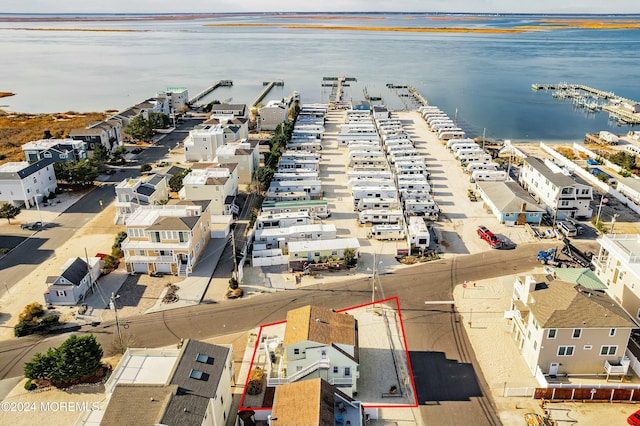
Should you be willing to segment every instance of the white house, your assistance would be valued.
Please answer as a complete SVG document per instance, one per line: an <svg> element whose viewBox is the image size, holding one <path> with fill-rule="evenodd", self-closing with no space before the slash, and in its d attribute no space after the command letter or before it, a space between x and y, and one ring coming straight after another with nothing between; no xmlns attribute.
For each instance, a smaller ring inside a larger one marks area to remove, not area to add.
<svg viewBox="0 0 640 426"><path fill-rule="evenodd" d="M252 141L250 142L232 143L219 147L216 152L217 157L216 162L223 163L237 163L238 183L242 185L247 185L251 184L255 170L259 167L259 156L258 141Z"/></svg>
<svg viewBox="0 0 640 426"><path fill-rule="evenodd" d="M191 130L188 137L184 141L185 157L187 161L213 161L216 156L217 149L224 144L224 128L220 125L205 125L205 126Z"/></svg>
<svg viewBox="0 0 640 426"><path fill-rule="evenodd" d="M87 293L94 288L101 274L102 260L97 257L92 257L87 259L75 258L69 259L61 268L63 272L59 277L48 277L47 282L48 288L44 293L44 297L46 305L75 305L84 299Z"/></svg>
<svg viewBox="0 0 640 426"><path fill-rule="evenodd" d="M212 125L213 126L219 125L223 127L224 141L227 143L237 140L243 140L249 138L249 126L248 128L249 119L244 117L237 117L227 116L229 117L217 118L211 118L203 122L199 127Z"/></svg>
<svg viewBox="0 0 640 426"><path fill-rule="evenodd" d="M640 325L640 286L636 287L640 280L640 234L604 234L597 241L600 245L599 251L592 261L597 276L607 287L607 293L623 307L636 322Z"/></svg>
<svg viewBox="0 0 640 426"><path fill-rule="evenodd" d="M168 179L164 176L154 174L144 179L126 179L121 182L115 187L116 197L115 206L116 210L115 221L116 224L124 224L127 218L141 205L151 205L160 204L168 199Z"/></svg>
<svg viewBox="0 0 640 426"><path fill-rule="evenodd" d="M224 104L215 104L211 106L210 118L218 118L222 119L237 118L248 118L248 109L246 104Z"/></svg>
<svg viewBox="0 0 640 426"><path fill-rule="evenodd" d="M180 199L193 200L207 200L211 201L211 215L227 215L236 214L240 211L235 203L235 198L238 192L238 181L237 164L231 163L220 164L214 163L197 163L192 166L192 171L183 178L183 187L179 193Z"/></svg>
<svg viewBox="0 0 640 426"><path fill-rule="evenodd" d="M299 381L322 378L350 396L357 391L357 380L359 376L359 352L357 320L350 314L336 312L330 309L308 305L288 312L284 339L265 340L261 346L261 350L265 351L268 359L275 359L275 363L268 363L267 386L276 386Z"/></svg>
<svg viewBox="0 0 640 426"><path fill-rule="evenodd" d="M625 353L631 332L636 326L622 308L601 292L543 275L517 277L514 283L513 298L510 311L505 314L510 322L510 328L524 359L533 375L540 374L553 378L558 375L590 375L614 373L619 366L629 365Z"/></svg>
<svg viewBox="0 0 640 426"><path fill-rule="evenodd" d="M524 161L519 178L520 184L539 202L545 205L546 210L560 220L568 217L583 218L590 218L594 211L590 206L590 202L593 198L593 187L576 182L573 178L562 173L555 173L539 159L532 157L526 157Z"/></svg>
<svg viewBox="0 0 640 426"><path fill-rule="evenodd" d="M288 122L288 108L281 100L270 100L266 106L259 108L257 121L261 130L275 130L278 125L284 123Z"/></svg>
<svg viewBox="0 0 640 426"><path fill-rule="evenodd" d="M309 241L328 240L335 239L337 231L334 224L308 224L306 225L296 225L287 227L273 228L268 228L255 230L254 248L261 246L266 246L266 249L278 248L285 249L290 242L297 241Z"/></svg>
<svg viewBox="0 0 640 426"><path fill-rule="evenodd" d="M100 424L104 426L119 426L123 424L148 425L154 424L179 425L225 426L232 415L232 386L235 385L233 360L231 347L211 344L194 340L186 340L179 348L149 349L128 348L124 355L105 384L107 405L105 410L87 413L84 424Z"/></svg>
<svg viewBox="0 0 640 426"><path fill-rule="evenodd" d="M156 99L162 99L166 97L169 110L166 114L183 111L187 109L189 100L188 95L188 89L184 87L169 87L156 93Z"/></svg>
<svg viewBox="0 0 640 426"><path fill-rule="evenodd" d="M27 162L10 162L0 165L0 202L5 202L17 206L23 205L28 209L36 205L43 197L55 192L57 185L52 159L44 159L31 164Z"/></svg>
<svg viewBox="0 0 640 426"><path fill-rule="evenodd" d="M624 177L626 178L621 178L618 182L616 189L636 204L640 204L640 179L633 177Z"/></svg>
<svg viewBox="0 0 640 426"><path fill-rule="evenodd" d="M343 259L346 250L354 250L357 259L360 246L359 242L357 238L335 238L337 239L308 241L293 241L288 244L290 265L293 262L309 262L320 261L324 258L332 258Z"/></svg>

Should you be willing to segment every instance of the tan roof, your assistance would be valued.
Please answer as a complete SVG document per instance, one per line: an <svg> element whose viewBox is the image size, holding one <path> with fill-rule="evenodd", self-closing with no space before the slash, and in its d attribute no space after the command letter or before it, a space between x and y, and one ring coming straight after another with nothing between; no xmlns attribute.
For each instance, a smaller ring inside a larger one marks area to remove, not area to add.
<svg viewBox="0 0 640 426"><path fill-rule="evenodd" d="M535 275L538 289L529 294L534 299L528 303L531 313L543 328L607 328L611 327L634 328L635 324L620 306L608 296L602 292L588 289L580 285L576 285L558 280L548 281L544 275Z"/></svg>
<svg viewBox="0 0 640 426"><path fill-rule="evenodd" d="M192 230L197 223L200 218L199 216L191 217L173 217L169 216L167 217L161 217L156 220L152 225L146 228L149 231L188 231Z"/></svg>
<svg viewBox="0 0 640 426"><path fill-rule="evenodd" d="M304 341L311 341L329 345L335 343L356 346L356 333L355 318L351 315L344 313L338 313L332 310L308 305L288 312L285 333L284 346Z"/></svg>
<svg viewBox="0 0 640 426"><path fill-rule="evenodd" d="M195 163L191 164L191 169L204 169L213 168L217 167L217 163L207 162L197 162L199 163Z"/></svg>
<svg viewBox="0 0 640 426"><path fill-rule="evenodd" d="M151 425L159 423L172 397L177 392L178 386L174 385L118 384L115 388L101 422L101 425L113 426L140 425Z"/></svg>
<svg viewBox="0 0 640 426"><path fill-rule="evenodd" d="M318 377L317 379L305 380L279 386L276 388L271 420L271 426L305 426L334 425L334 415L335 391L331 385Z"/></svg>
<svg viewBox="0 0 640 426"><path fill-rule="evenodd" d="M228 177L210 177L206 179L205 185L223 185L228 181Z"/></svg>

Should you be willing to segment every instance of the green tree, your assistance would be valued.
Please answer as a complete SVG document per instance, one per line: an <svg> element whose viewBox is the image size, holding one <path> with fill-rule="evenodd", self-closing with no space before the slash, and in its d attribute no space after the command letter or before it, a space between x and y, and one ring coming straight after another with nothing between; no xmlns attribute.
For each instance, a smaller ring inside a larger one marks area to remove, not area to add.
<svg viewBox="0 0 640 426"><path fill-rule="evenodd" d="M64 164L69 164L69 183L73 184L88 185L92 185L99 174L97 166L93 163L85 159Z"/></svg>
<svg viewBox="0 0 640 426"><path fill-rule="evenodd" d="M97 143L99 144L95 144L93 154L93 160L100 165L104 163L109 159L109 154L110 156L108 149L101 143Z"/></svg>
<svg viewBox="0 0 640 426"><path fill-rule="evenodd" d="M145 119L142 115L137 115L125 128L125 132L130 135L133 139L138 140L146 140L151 138L154 133L149 121Z"/></svg>
<svg viewBox="0 0 640 426"><path fill-rule="evenodd" d="M185 176L191 172L191 169L188 169L181 173L182 174L177 174L172 176L169 181L169 184L171 191L176 192L180 191L181 188L182 190L183 184L183 180Z"/></svg>
<svg viewBox="0 0 640 426"><path fill-rule="evenodd" d="M620 151L614 154L609 157L609 161L625 169L629 170L633 170L636 166L636 156L630 153L624 151Z"/></svg>
<svg viewBox="0 0 640 426"><path fill-rule="evenodd" d="M273 178L275 172L271 167L262 166L255 170L253 177L255 181L259 184L257 186L260 193L266 191L270 184Z"/></svg>
<svg viewBox="0 0 640 426"><path fill-rule="evenodd" d="M140 167L141 174L142 173L148 172L152 170L152 166L150 164L146 163Z"/></svg>
<svg viewBox="0 0 640 426"><path fill-rule="evenodd" d="M71 380L94 375L101 366L101 361L103 354L102 348L93 335L72 336L66 340L57 348L50 348L45 355L38 353L24 365L24 376L29 379L42 379L51 381L56 386L61 387L67 385Z"/></svg>
<svg viewBox="0 0 640 426"><path fill-rule="evenodd" d="M125 146L120 146L114 150L112 154L113 159L116 161L124 162L124 158L125 156L128 152Z"/></svg>
<svg viewBox="0 0 640 426"><path fill-rule="evenodd" d="M153 129L164 129L168 128L170 124L170 120L168 116L162 113L157 112L153 112L148 114L148 118L149 126Z"/></svg>
<svg viewBox="0 0 640 426"><path fill-rule="evenodd" d="M344 251L343 257L344 259L345 265L349 266L353 266L357 263L356 250L352 248L346 248Z"/></svg>
<svg viewBox="0 0 640 426"><path fill-rule="evenodd" d="M18 207L8 203L3 203L0 207L0 218L7 219L9 224L10 222L11 224L11 219L15 218L21 211L20 207Z"/></svg>
<svg viewBox="0 0 640 426"><path fill-rule="evenodd" d="M44 130L43 134L42 139L51 139L52 137L51 131L47 129L48 130Z"/></svg>

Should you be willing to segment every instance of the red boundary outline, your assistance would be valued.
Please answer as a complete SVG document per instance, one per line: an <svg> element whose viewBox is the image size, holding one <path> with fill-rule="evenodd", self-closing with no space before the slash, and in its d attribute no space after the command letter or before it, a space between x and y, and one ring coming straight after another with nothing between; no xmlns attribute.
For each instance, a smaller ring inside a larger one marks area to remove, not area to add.
<svg viewBox="0 0 640 426"><path fill-rule="evenodd" d="M338 312L345 312L376 304L394 301L397 309L405 352L413 393L416 400L415 405L363 405L364 408L417 408L419 405L417 399L416 390L412 367L406 340L406 336L404 326L399 300L397 296L393 296L385 299L367 303L343 309L335 311ZM286 320L282 321L261 325L256 341L250 365L248 375L252 371L255 358L259 346L263 328L286 323ZM273 407L243 407L243 405L249 380L247 375L247 378L240 401L238 411L260 411L271 410Z"/></svg>

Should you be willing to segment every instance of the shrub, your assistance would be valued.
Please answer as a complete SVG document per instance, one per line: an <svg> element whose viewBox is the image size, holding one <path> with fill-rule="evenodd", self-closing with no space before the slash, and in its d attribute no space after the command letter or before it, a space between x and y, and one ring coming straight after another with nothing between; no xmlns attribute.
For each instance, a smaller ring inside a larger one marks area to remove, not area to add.
<svg viewBox="0 0 640 426"><path fill-rule="evenodd" d="M119 247L113 247L112 249L111 256L112 256L118 259L123 257L124 255L123 250Z"/></svg>
<svg viewBox="0 0 640 426"><path fill-rule="evenodd" d="M143 164L140 168L140 171L143 173L148 172L152 170L152 166L150 164L146 163L147 164Z"/></svg>
<svg viewBox="0 0 640 426"><path fill-rule="evenodd" d="M119 248L121 247L121 243L127 238L127 233L123 231L121 231L116 235L114 244L113 244L112 248Z"/></svg>
<svg viewBox="0 0 640 426"><path fill-rule="evenodd" d="M50 193L48 198L50 199L54 199L58 197L57 196L55 192L52 192Z"/></svg>
<svg viewBox="0 0 640 426"><path fill-rule="evenodd" d="M19 315L18 320L19 323L29 324L30 323L38 323L37 318L43 315L44 311L42 304L35 302L34 303L27 305L24 309Z"/></svg>
<svg viewBox="0 0 640 426"><path fill-rule="evenodd" d="M24 389L28 391L34 390L36 386L35 385L32 381L32 379L28 379L25 383L24 385Z"/></svg>

